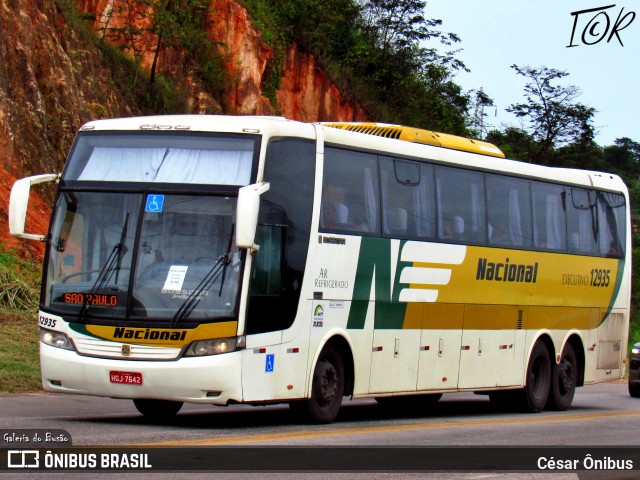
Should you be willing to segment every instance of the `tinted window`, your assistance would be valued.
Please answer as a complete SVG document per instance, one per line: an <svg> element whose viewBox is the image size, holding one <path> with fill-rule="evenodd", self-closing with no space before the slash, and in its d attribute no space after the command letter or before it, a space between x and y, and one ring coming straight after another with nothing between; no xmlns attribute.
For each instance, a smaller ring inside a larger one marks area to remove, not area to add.
<svg viewBox="0 0 640 480"><path fill-rule="evenodd" d="M486 243L486 227L484 189L484 177L482 173L445 167L436 167L435 173L438 210L437 217L438 237L443 240L449 240L468 243Z"/></svg>
<svg viewBox="0 0 640 480"><path fill-rule="evenodd" d="M433 176L433 169L431 165L389 158L381 158L380 162L381 190L383 202L383 211L382 220L383 234L387 236L407 236L419 238L433 238L435 234L435 192Z"/></svg>
<svg viewBox="0 0 640 480"><path fill-rule="evenodd" d="M287 139L270 142L267 153L264 177L271 187L262 197L257 242L261 247L255 257L248 312L246 332L250 334L284 329L290 327L296 316L308 250L315 172L315 147L313 142Z"/></svg>
<svg viewBox="0 0 640 480"><path fill-rule="evenodd" d="M370 154L332 148L326 148L320 226L323 231L365 234L379 234L379 205L377 156Z"/></svg>
<svg viewBox="0 0 640 480"><path fill-rule="evenodd" d="M597 234L597 221L596 196L594 191L576 188L566 189L567 200L567 233L568 249L569 253L592 255L598 255Z"/></svg>
<svg viewBox="0 0 640 480"><path fill-rule="evenodd" d="M531 225L531 205L529 184L527 180L487 174L486 179L487 197L488 241L490 245L520 248L531 248L532 244Z"/></svg>
<svg viewBox="0 0 640 480"><path fill-rule="evenodd" d="M626 234L626 209L624 197L621 195L605 192L600 192L597 199L598 225L598 236L600 253L607 256L620 257L624 256L624 250Z"/></svg>
<svg viewBox="0 0 640 480"><path fill-rule="evenodd" d="M542 250L557 251L564 251L566 248L566 228L565 195L564 190L562 186L537 182L531 182L531 186L533 205L533 226L534 248Z"/></svg>

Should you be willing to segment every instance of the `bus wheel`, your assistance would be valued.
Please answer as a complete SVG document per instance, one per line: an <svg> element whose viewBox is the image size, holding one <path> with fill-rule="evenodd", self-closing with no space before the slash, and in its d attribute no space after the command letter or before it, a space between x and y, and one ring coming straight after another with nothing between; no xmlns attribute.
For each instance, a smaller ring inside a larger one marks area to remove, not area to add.
<svg viewBox="0 0 640 480"><path fill-rule="evenodd" d="M303 413L312 423L330 423L335 419L340 409L344 392L344 381L345 383L343 360L339 353L332 346L326 346L321 353L314 370L312 382L311 398L305 401L292 404L292 409L297 413Z"/></svg>
<svg viewBox="0 0 640 480"><path fill-rule="evenodd" d="M524 389L518 392L519 399L518 403L522 410L530 412L539 412L543 410L548 400L551 384L552 369L548 350L543 342L537 342L534 346L529 361L526 374L526 384Z"/></svg>
<svg viewBox="0 0 640 480"><path fill-rule="evenodd" d="M138 411L145 416L156 419L161 419L174 416L180 410L183 405L183 402L163 400L139 399L134 399L133 402Z"/></svg>
<svg viewBox="0 0 640 480"><path fill-rule="evenodd" d="M560 364L554 365L551 383L551 389L547 405L547 409L563 411L567 410L570 406L574 397L577 380L578 369L576 356L573 347L568 342L563 349Z"/></svg>

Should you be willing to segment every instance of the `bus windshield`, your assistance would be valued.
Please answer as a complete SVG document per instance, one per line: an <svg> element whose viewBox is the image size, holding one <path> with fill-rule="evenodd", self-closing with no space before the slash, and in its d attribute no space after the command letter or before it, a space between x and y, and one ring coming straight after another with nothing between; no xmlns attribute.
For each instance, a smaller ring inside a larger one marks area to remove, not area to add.
<svg viewBox="0 0 640 480"><path fill-rule="evenodd" d="M240 256L232 239L237 197L167 194L156 194L73 191L59 195L53 220L45 287L44 306L54 312L78 316L81 321L91 317L141 318L145 320L171 320L228 318L235 315L240 266Z"/></svg>

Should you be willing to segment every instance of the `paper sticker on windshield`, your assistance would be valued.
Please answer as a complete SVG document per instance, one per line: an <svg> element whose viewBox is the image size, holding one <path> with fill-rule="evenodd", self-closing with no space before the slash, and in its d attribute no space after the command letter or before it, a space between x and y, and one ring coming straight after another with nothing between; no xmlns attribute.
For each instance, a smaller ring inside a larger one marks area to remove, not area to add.
<svg viewBox="0 0 640 480"><path fill-rule="evenodd" d="M165 195L149 194L146 201L145 212L151 212L158 213L162 212L163 208L164 199Z"/></svg>
<svg viewBox="0 0 640 480"><path fill-rule="evenodd" d="M169 270L162 291L167 293L172 292L180 292L187 272L188 266L172 265Z"/></svg>

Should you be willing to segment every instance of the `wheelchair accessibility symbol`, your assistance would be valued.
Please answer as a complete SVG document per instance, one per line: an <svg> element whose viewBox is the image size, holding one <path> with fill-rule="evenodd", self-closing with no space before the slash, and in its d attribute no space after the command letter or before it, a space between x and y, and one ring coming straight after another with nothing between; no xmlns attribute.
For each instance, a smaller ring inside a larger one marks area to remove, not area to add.
<svg viewBox="0 0 640 480"><path fill-rule="evenodd" d="M266 357L265 372L273 372L274 370L274 365L275 355L273 354L267 354Z"/></svg>
<svg viewBox="0 0 640 480"><path fill-rule="evenodd" d="M164 199L164 195L149 194L151 195L148 195L146 204L145 208L145 212L150 212L157 213L162 212L163 208Z"/></svg>

